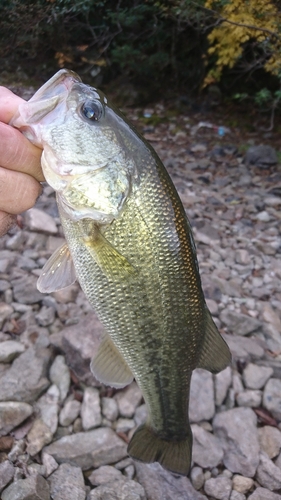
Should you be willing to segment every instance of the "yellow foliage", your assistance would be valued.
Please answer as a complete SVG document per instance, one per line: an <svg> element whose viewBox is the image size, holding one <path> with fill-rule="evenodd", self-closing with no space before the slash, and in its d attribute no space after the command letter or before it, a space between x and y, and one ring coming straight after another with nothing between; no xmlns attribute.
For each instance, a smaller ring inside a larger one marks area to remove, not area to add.
<svg viewBox="0 0 281 500"><path fill-rule="evenodd" d="M268 52L268 60L264 66L267 71L276 74L280 72L281 68L281 45L280 40L273 35L277 35L281 25L281 15L275 5L269 0L230 0L226 3L222 3L217 0L205 0L205 7L211 9L216 12L223 21L211 31L208 37L210 46L208 52L211 55L216 55L215 71L211 70L205 79L204 86L208 85L215 80L219 81L224 67L233 67L243 53L243 45L251 39L265 45Z"/></svg>

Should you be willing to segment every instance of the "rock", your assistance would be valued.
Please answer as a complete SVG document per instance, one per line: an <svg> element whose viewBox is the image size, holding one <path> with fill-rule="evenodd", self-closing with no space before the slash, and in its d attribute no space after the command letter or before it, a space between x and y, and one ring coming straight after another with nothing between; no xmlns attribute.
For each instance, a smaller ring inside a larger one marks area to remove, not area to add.
<svg viewBox="0 0 281 500"><path fill-rule="evenodd" d="M235 253L235 259L236 263L244 265L250 264L251 260L249 253L246 249L237 249Z"/></svg>
<svg viewBox="0 0 281 500"><path fill-rule="evenodd" d="M245 477L241 475L234 475L232 481L232 483L233 489L240 493L244 494L248 493L253 486L254 484L254 482L252 478Z"/></svg>
<svg viewBox="0 0 281 500"><path fill-rule="evenodd" d="M271 378L267 383L264 389L263 398L263 405L277 420L281 420L281 380L275 378Z"/></svg>
<svg viewBox="0 0 281 500"><path fill-rule="evenodd" d="M257 319L250 316L232 311L228 309L223 309L220 315L221 320L227 327L229 331L236 335L243 335L241 336L247 335L257 330L261 329L262 323Z"/></svg>
<svg viewBox="0 0 281 500"><path fill-rule="evenodd" d="M56 500L85 500L86 496L86 493L83 475L81 469L66 463L60 465L56 471L52 473L48 480L50 485L50 489L51 497Z"/></svg>
<svg viewBox="0 0 281 500"><path fill-rule="evenodd" d="M97 352L104 329L94 312L89 312L84 318L80 320L78 324L67 327L62 331L61 340L61 346L65 353L67 365L71 368L79 379L90 384L95 380L90 371L90 362Z"/></svg>
<svg viewBox="0 0 281 500"><path fill-rule="evenodd" d="M66 462L82 468L82 470L87 470L91 468L96 468L102 465L107 465L118 461L127 456L126 445L110 428L99 428L92 431L65 436L46 447L44 451L53 456L58 463L62 463Z"/></svg>
<svg viewBox="0 0 281 500"><path fill-rule="evenodd" d="M245 161L246 165L253 165L267 168L268 165L273 165L278 163L277 155L275 149L270 146L266 145L259 145L257 146L251 146L247 151L245 155Z"/></svg>
<svg viewBox="0 0 281 500"><path fill-rule="evenodd" d="M145 492L143 488L140 484L132 480L128 480L124 479L113 482L106 485L101 485L91 491L89 496L89 500L147 500Z"/></svg>
<svg viewBox="0 0 281 500"><path fill-rule="evenodd" d="M226 398L228 390L231 385L232 379L232 372L230 367L227 367L222 371L214 376L215 396L215 402L217 406L220 406Z"/></svg>
<svg viewBox="0 0 281 500"><path fill-rule="evenodd" d="M145 423L147 420L148 416L148 412L146 404L141 404L136 410L134 418L135 422L137 426L145 424Z"/></svg>
<svg viewBox="0 0 281 500"><path fill-rule="evenodd" d="M279 494L274 493L264 488L258 487L248 498L248 500L281 500L281 495Z"/></svg>
<svg viewBox="0 0 281 500"><path fill-rule="evenodd" d="M23 422L25 420L33 413L33 409L31 405L23 402L9 401L4 402L0 402L0 436L3 436L7 434L13 429Z"/></svg>
<svg viewBox="0 0 281 500"><path fill-rule="evenodd" d="M66 403L62 409L59 416L59 421L60 425L64 426L68 426L72 423L73 423L75 419L79 416L81 407L81 403L79 401L75 400L71 400L66 402Z"/></svg>
<svg viewBox="0 0 281 500"><path fill-rule="evenodd" d="M55 434L58 424L59 400L60 395L58 387L56 385L52 385L44 395L37 401L36 405L36 409L40 411L41 420L48 426L53 435Z"/></svg>
<svg viewBox="0 0 281 500"><path fill-rule="evenodd" d="M193 486L195 489L195 490L199 490L203 487L204 483L204 475L203 471L201 467L195 467L197 466L193 467L190 474L190 478Z"/></svg>
<svg viewBox="0 0 281 500"><path fill-rule="evenodd" d="M7 488L2 492L2 500L50 500L50 495L49 486L47 482L41 475L37 474L33 474L26 479L21 479L13 483Z"/></svg>
<svg viewBox="0 0 281 500"><path fill-rule="evenodd" d="M51 474L58 468L58 464L51 455L48 454L44 452L42 452L42 463L45 468L45 476L47 477Z"/></svg>
<svg viewBox="0 0 281 500"><path fill-rule="evenodd" d="M235 360L236 359L240 359L244 361L248 361L251 359L261 359L264 355L264 349L254 340L250 338L241 337L236 335L230 335L224 334L224 338L228 345Z"/></svg>
<svg viewBox="0 0 281 500"><path fill-rule="evenodd" d="M91 429L100 425L102 420L101 413L100 401L99 392L97 389L91 387L87 387L84 392L83 400L81 408L82 427L86 431Z"/></svg>
<svg viewBox="0 0 281 500"><path fill-rule="evenodd" d="M174 475L163 469L158 463L150 464L145 464L135 461L135 465L137 477L137 480L143 487L147 496L147 500L207 500L207 497L194 489L191 483L187 477Z"/></svg>
<svg viewBox="0 0 281 500"><path fill-rule="evenodd" d="M68 367L63 356L59 355L55 359L50 369L50 378L53 383L58 387L60 394L60 400L63 401L66 397L69 390L70 384L70 372Z"/></svg>
<svg viewBox="0 0 281 500"><path fill-rule="evenodd" d="M79 291L79 287L77 283L75 283L61 290L59 290L55 292L53 292L53 296L58 303L66 304L70 302L75 302L76 299Z"/></svg>
<svg viewBox="0 0 281 500"><path fill-rule="evenodd" d="M269 458L265 453L261 452L260 455L260 461L256 473L256 478L260 485L270 490L277 490L281 488L281 472L280 468L275 465Z"/></svg>
<svg viewBox="0 0 281 500"><path fill-rule="evenodd" d="M15 358L25 351L25 349L24 345L19 342L10 340L12 341L8 341L0 342L0 363L9 363Z"/></svg>
<svg viewBox="0 0 281 500"><path fill-rule="evenodd" d="M198 425L194 424L191 426L193 437L193 445L192 458L195 463L203 468L211 468L215 467L222 462L223 454L224 454L218 438Z"/></svg>
<svg viewBox="0 0 281 500"><path fill-rule="evenodd" d="M88 479L92 485L97 486L104 484L110 483L110 482L122 479L123 477L122 473L114 467L112 466L102 466L92 472Z"/></svg>
<svg viewBox="0 0 281 500"><path fill-rule="evenodd" d="M116 420L118 416L118 406L116 400L113 398L103 397L101 400L102 413L107 420L112 421Z"/></svg>
<svg viewBox="0 0 281 500"><path fill-rule="evenodd" d="M12 464L7 460L6 460L0 464L0 494L6 486L12 481L14 474L15 469L14 468Z"/></svg>
<svg viewBox="0 0 281 500"><path fill-rule="evenodd" d="M234 490L232 490L229 500L246 500L246 496L245 495Z"/></svg>
<svg viewBox="0 0 281 500"><path fill-rule="evenodd" d="M47 371L47 367L50 357L50 352L46 349L41 349L30 347L26 351L13 361L12 366L0 377L0 401L10 401L8 400L21 401L31 403L48 387L49 383L48 379L46 377Z"/></svg>
<svg viewBox="0 0 281 500"><path fill-rule="evenodd" d="M221 500L229 500L230 495L232 487L232 484L231 479L228 478L223 476L221 476L214 478L207 479L204 485L204 490L206 494L216 499Z"/></svg>
<svg viewBox="0 0 281 500"><path fill-rule="evenodd" d="M40 451L41 451L44 446L52 441L53 435L49 427L40 419L36 419L33 424L32 427L27 436L28 443L27 446L27 452L32 456L36 455Z"/></svg>
<svg viewBox="0 0 281 500"><path fill-rule="evenodd" d="M54 322L55 318L55 311L53 307L51 307L43 306L35 317L39 325L44 327L49 326Z"/></svg>
<svg viewBox="0 0 281 500"><path fill-rule="evenodd" d="M256 408L260 406L261 404L262 396L262 392L257 390L245 390L245 391L237 393L236 398L236 399L238 406L251 407Z"/></svg>
<svg viewBox="0 0 281 500"><path fill-rule="evenodd" d="M252 389L262 389L268 380L273 374L273 368L265 366L260 366L250 363L249 363L243 372L243 380L247 388Z"/></svg>
<svg viewBox="0 0 281 500"><path fill-rule="evenodd" d="M0 329L2 328L5 321L13 312L13 307L12 307L4 302L0 302Z"/></svg>
<svg viewBox="0 0 281 500"><path fill-rule="evenodd" d="M48 234L57 234L57 227L55 222L53 218L47 213L40 210L36 208L31 208L25 212L25 223L28 227L30 231L38 232L42 232Z"/></svg>
<svg viewBox="0 0 281 500"><path fill-rule="evenodd" d="M201 369L197 369L193 371L191 382L190 393L189 414L189 418L191 423L195 422L196 423L205 420L210 420L214 415L215 411L214 392L214 388L213 377L211 373L205 370Z"/></svg>
<svg viewBox="0 0 281 500"><path fill-rule="evenodd" d="M117 393L114 397L117 403L120 415L129 418L133 417L137 407L140 403L142 399L142 395L140 390L135 382L132 382L128 387Z"/></svg>
<svg viewBox="0 0 281 500"><path fill-rule="evenodd" d="M270 459L277 457L279 455L281 447L281 432L276 428L267 425L258 429L258 435L260 446L262 451L266 453Z"/></svg>
<svg viewBox="0 0 281 500"><path fill-rule="evenodd" d="M16 301L22 304L34 304L39 302L43 300L44 294L40 293L37 289L37 278L32 275L28 275L11 281L11 285L12 283L14 297Z"/></svg>
<svg viewBox="0 0 281 500"><path fill-rule="evenodd" d="M239 473L248 477L253 477L256 471L259 461L259 445L257 431L257 418L254 412L249 408L244 408L236 408L219 413L213 418L213 424L214 434L221 439L221 444L224 449L224 454L223 461L225 466L232 472Z"/></svg>
<svg viewBox="0 0 281 500"><path fill-rule="evenodd" d="M136 425L134 419L119 418L116 422L114 426L116 432L119 433L126 433L130 431L136 427Z"/></svg>

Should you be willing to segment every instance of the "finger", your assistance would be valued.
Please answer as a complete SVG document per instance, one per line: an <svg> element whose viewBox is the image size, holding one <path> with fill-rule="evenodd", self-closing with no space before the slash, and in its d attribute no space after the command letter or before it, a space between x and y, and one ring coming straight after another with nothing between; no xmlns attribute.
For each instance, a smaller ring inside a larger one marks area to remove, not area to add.
<svg viewBox="0 0 281 500"><path fill-rule="evenodd" d="M8 125L0 122L0 158L1 166L13 170L21 171L34 177L39 181L44 181L44 178L40 161L42 150L30 143L19 131Z"/></svg>
<svg viewBox="0 0 281 500"><path fill-rule="evenodd" d="M21 172L17 172L0 167L0 210L15 215L20 213L32 207L36 201L42 190L40 183L30 176Z"/></svg>
<svg viewBox="0 0 281 500"><path fill-rule="evenodd" d="M0 98L1 102L0 113L0 121L5 123L9 123L11 119L17 110L20 103L23 102L23 99L16 95L8 89L4 87L0 86Z"/></svg>
<svg viewBox="0 0 281 500"><path fill-rule="evenodd" d="M0 211L0 237L1 237L7 233L9 229L15 225L16 223L16 216L14 215L12 215L2 211Z"/></svg>

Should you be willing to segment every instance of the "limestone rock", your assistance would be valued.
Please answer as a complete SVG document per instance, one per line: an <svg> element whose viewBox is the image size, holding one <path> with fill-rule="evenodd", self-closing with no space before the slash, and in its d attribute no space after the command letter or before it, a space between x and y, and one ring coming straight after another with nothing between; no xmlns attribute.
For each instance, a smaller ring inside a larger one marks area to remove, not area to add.
<svg viewBox="0 0 281 500"><path fill-rule="evenodd" d="M0 494L6 486L12 481L14 474L15 470L12 464L7 460L6 460L0 464Z"/></svg>
<svg viewBox="0 0 281 500"><path fill-rule="evenodd" d="M0 342L0 363L9 363L15 358L25 351L25 349L24 345L19 342L10 340L12 341L8 341Z"/></svg>
<svg viewBox="0 0 281 500"><path fill-rule="evenodd" d="M222 462L223 454L224 454L218 438L198 425L194 424L191 426L193 437L193 444L192 457L194 462L198 465L204 468L211 468L215 467Z"/></svg>
<svg viewBox="0 0 281 500"><path fill-rule="evenodd" d="M204 483L204 475L203 471L201 467L195 467L197 466L193 467L190 474L190 478L193 486L195 489L195 490L199 490L203 487Z"/></svg>
<svg viewBox="0 0 281 500"><path fill-rule="evenodd" d="M281 420L281 380L274 378L268 379L268 381L264 389L263 398L263 405L277 420Z"/></svg>
<svg viewBox="0 0 281 500"><path fill-rule="evenodd" d="M50 489L51 497L56 500L85 500L86 496L86 493L83 475L81 469L81 468L70 465L70 464L65 463L60 465L56 471L49 477L48 481L50 485Z"/></svg>
<svg viewBox="0 0 281 500"><path fill-rule="evenodd" d="M230 367L229 366L225 368L225 369L214 376L215 392L215 402L217 406L220 406L226 398L228 390L231 385L232 379L232 372Z"/></svg>
<svg viewBox="0 0 281 500"><path fill-rule="evenodd" d="M131 418L134 414L137 407L140 403L142 399L142 395L140 390L136 383L132 382L129 386L116 394L114 398L117 403L120 415L123 417Z"/></svg>
<svg viewBox="0 0 281 500"><path fill-rule="evenodd" d="M112 466L102 466L95 470L94 470L88 478L91 484L95 486L98 486L102 484L106 484L110 482L122 479L123 476L121 472L114 467Z"/></svg>
<svg viewBox="0 0 281 500"><path fill-rule="evenodd" d="M33 410L32 406L29 404L20 402L12 401L8 401L4 402L0 402L0 436L3 436L7 434L14 428L20 424L25 420L32 414Z"/></svg>
<svg viewBox="0 0 281 500"><path fill-rule="evenodd" d="M2 493L2 500L50 500L50 494L49 487L47 482L42 476L38 474L34 474L25 479L21 479L13 483L5 489Z"/></svg>
<svg viewBox="0 0 281 500"><path fill-rule="evenodd" d="M110 420L108 421L113 421L117 419L118 415L118 406L116 400L113 398L103 397L101 400L102 413L106 419Z"/></svg>
<svg viewBox="0 0 281 500"><path fill-rule="evenodd" d="M266 489L267 488L258 487L248 498L248 500L281 500L281 495L276 493L274 493Z"/></svg>
<svg viewBox="0 0 281 500"><path fill-rule="evenodd" d="M261 450L267 454L270 459L277 457L279 455L281 447L281 433L278 429L271 426L265 426L258 429L258 436L260 444Z"/></svg>
<svg viewBox="0 0 281 500"><path fill-rule="evenodd" d="M44 299L44 294L40 293L37 289L36 285L37 281L36 277L30 274L29 275L12 280L12 284L14 297L16 301L22 304L34 304L39 302Z"/></svg>
<svg viewBox="0 0 281 500"><path fill-rule="evenodd" d="M197 369L193 371L191 382L190 393L189 414L189 418L191 423L195 422L196 423L205 420L209 420L213 417L215 412L214 389L213 377L211 373L205 370L201 369Z"/></svg>
<svg viewBox="0 0 281 500"><path fill-rule="evenodd" d="M219 476L219 477L207 479L205 483L204 488L206 494L218 500L229 500L230 495L232 487L232 484L231 479L228 478L223 476Z"/></svg>
<svg viewBox="0 0 281 500"><path fill-rule="evenodd" d="M176 476L163 469L158 463L150 464L145 464L135 461L135 465L138 482L142 485L147 496L147 500L207 500L206 496L195 490L188 478L184 476Z"/></svg>
<svg viewBox="0 0 281 500"><path fill-rule="evenodd" d="M262 389L268 380L273 374L273 370L271 367L261 366L256 365L251 363L249 363L243 372L243 379L245 384L248 389Z"/></svg>
<svg viewBox="0 0 281 500"><path fill-rule="evenodd" d="M248 493L253 486L254 482L252 478L245 477L241 475L234 475L232 481L232 483L233 489L240 493L244 494Z"/></svg>
<svg viewBox="0 0 281 500"><path fill-rule="evenodd" d="M241 408L232 409L224 412L219 413L214 417L213 424L214 434L221 439L221 443L224 449L224 456L223 460L224 464L230 471L239 473L248 477L253 477L256 471L259 461L259 445L257 431L257 418L254 412L249 408Z"/></svg>
<svg viewBox="0 0 281 500"><path fill-rule="evenodd" d="M238 393L237 392L236 399L238 406L249 407L258 408L261 404L262 396L262 392L258 390L246 390Z"/></svg>
<svg viewBox="0 0 281 500"><path fill-rule="evenodd" d="M73 423L75 419L79 416L81 407L81 403L79 401L75 400L71 400L66 402L60 413L59 418L60 425L64 426L68 426L72 423Z"/></svg>
<svg viewBox="0 0 281 500"><path fill-rule="evenodd" d="M122 479L106 485L101 485L91 491L89 496L89 500L147 500L147 497L145 493L144 489L140 484L135 481Z"/></svg>
<svg viewBox="0 0 281 500"><path fill-rule="evenodd" d="M84 392L83 400L81 408L82 427L86 431L99 426L101 423L101 412L99 392L97 389L91 387L87 387Z"/></svg>
<svg viewBox="0 0 281 500"><path fill-rule="evenodd" d="M279 490L281 487L281 472L280 468L275 465L263 451L260 455L260 462L258 466L256 474L256 478L260 485L270 490Z"/></svg>
<svg viewBox="0 0 281 500"><path fill-rule="evenodd" d="M53 435L49 427L40 419L36 419L33 424L32 427L27 436L28 442L27 448L27 452L32 456L36 455L45 445L51 443Z"/></svg>
<svg viewBox="0 0 281 500"><path fill-rule="evenodd" d="M49 382L46 377L47 371L47 367L50 357L50 352L46 349L38 349L30 346L26 351L13 361L12 365L2 376L0 380L0 401L22 401L30 403L34 401L48 386Z"/></svg>
<svg viewBox="0 0 281 500"><path fill-rule="evenodd" d="M70 384L70 372L68 367L63 356L58 355L55 359L50 369L50 378L53 383L59 388L60 394L60 400L63 401L66 397L69 390Z"/></svg>
<svg viewBox="0 0 281 500"><path fill-rule="evenodd" d="M221 321L227 326L229 331L236 335L247 335L261 328L263 324L258 320L250 316L243 314L237 313L228 309L223 309L220 316Z"/></svg>
<svg viewBox="0 0 281 500"><path fill-rule="evenodd" d="M91 468L96 468L102 465L107 465L118 461L127 456L127 448L125 443L116 435L112 429L108 428L99 428L94 430L82 433L78 433L63 437L46 447L44 451L53 456L58 463L62 463L66 462L78 467L82 467L82 470L87 470Z"/></svg>

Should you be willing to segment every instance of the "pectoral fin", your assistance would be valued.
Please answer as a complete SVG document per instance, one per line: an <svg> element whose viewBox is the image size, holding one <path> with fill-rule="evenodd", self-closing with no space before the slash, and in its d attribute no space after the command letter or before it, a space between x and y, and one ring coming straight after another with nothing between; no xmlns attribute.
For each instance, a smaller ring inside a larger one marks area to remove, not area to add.
<svg viewBox="0 0 281 500"><path fill-rule="evenodd" d="M97 379L98 380L106 385L117 388L121 388L129 384L133 381L134 377L126 362L108 335L106 335L100 345L96 356L92 360L90 366L92 372Z"/></svg>
<svg viewBox="0 0 281 500"><path fill-rule="evenodd" d="M49 259L46 263L43 268L40 276L37 282L37 287L40 292L45 293L50 293L64 288L70 285L76 281L76 276L74 266L70 252L66 243L59 247Z"/></svg>
<svg viewBox="0 0 281 500"><path fill-rule="evenodd" d="M137 271L123 255L114 248L111 244L101 233L97 228L92 236L93 237L84 237L84 242L88 250L91 254L95 261L103 272L109 279L114 281L127 278L137 273Z"/></svg>
<svg viewBox="0 0 281 500"><path fill-rule="evenodd" d="M196 367L205 369L213 373L217 373L223 370L230 364L231 360L231 354L227 344L226 343L219 333L217 328L214 322L208 309L206 309L206 331L202 349L199 361Z"/></svg>

